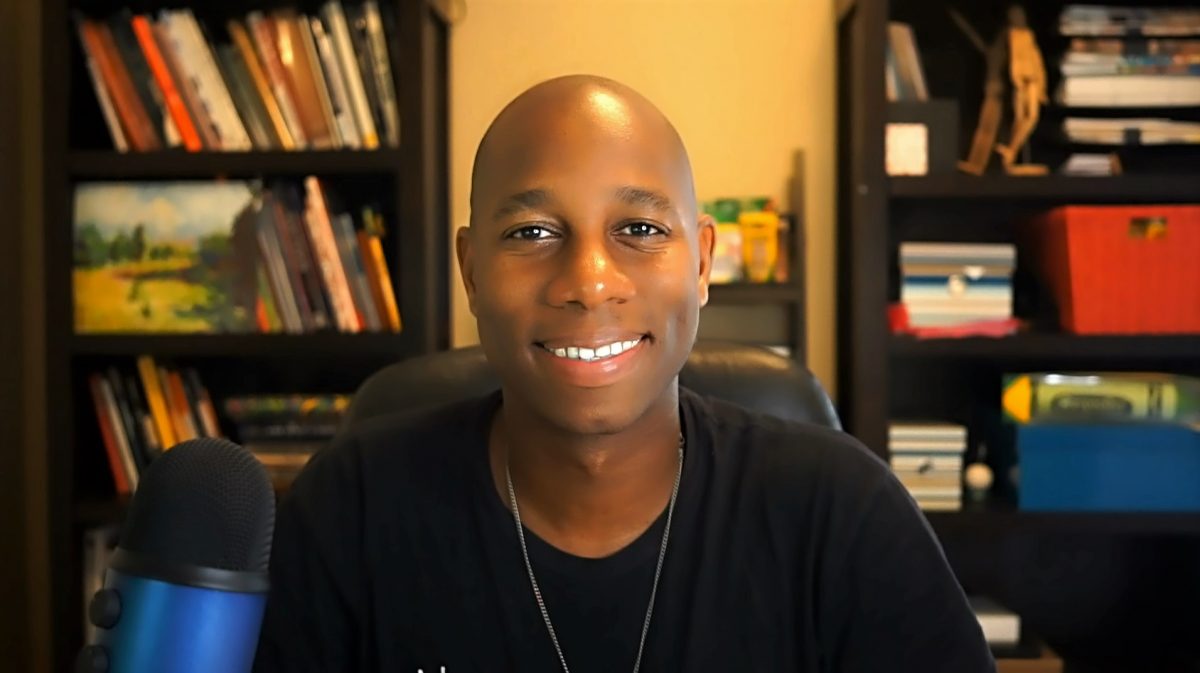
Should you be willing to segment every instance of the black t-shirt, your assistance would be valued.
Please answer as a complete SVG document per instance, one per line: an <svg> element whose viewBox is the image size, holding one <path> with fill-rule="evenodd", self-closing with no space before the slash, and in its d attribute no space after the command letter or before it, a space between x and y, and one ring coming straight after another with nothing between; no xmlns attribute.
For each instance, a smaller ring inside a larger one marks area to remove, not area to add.
<svg viewBox="0 0 1200 673"><path fill-rule="evenodd" d="M995 670L982 633L927 523L885 465L847 434L825 428L782 421L680 389L686 449L682 480L641 668L646 673L666 671L930 672L971 673ZM530 586L513 519L492 483L487 455L488 425L502 399L496 394L429 413L373 418L312 460L279 508L271 566L272 586L256 663L256 673L387 673L554 672L562 669ZM525 530L531 561L570 670L575 673L632 671L666 519L665 512L636 542L604 559L585 559L560 551Z"/></svg>

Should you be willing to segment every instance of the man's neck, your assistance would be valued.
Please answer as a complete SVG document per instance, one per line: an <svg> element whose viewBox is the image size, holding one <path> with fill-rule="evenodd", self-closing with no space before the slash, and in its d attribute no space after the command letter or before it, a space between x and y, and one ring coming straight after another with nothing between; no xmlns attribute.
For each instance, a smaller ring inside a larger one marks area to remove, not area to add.
<svg viewBox="0 0 1200 673"><path fill-rule="evenodd" d="M610 555L637 539L667 507L679 465L680 425L677 394L671 394L656 403L628 428L617 433L602 435L576 435L555 427L517 403L506 402L493 419L489 441L489 454L494 482L503 502L510 503L505 471L507 460L524 526L558 549L580 556L598 558Z"/></svg>

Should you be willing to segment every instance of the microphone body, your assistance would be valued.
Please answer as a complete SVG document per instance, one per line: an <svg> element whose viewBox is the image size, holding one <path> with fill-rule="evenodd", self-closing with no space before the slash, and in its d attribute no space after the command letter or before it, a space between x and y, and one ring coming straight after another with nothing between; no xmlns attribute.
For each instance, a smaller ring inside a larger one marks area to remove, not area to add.
<svg viewBox="0 0 1200 673"><path fill-rule="evenodd" d="M219 671L251 671L267 597L265 593L246 593L178 585L157 580L130 576L110 569L104 588L118 592L124 607L119 622L111 629L101 631L98 643L112 652L110 673L211 673Z"/></svg>
<svg viewBox="0 0 1200 673"><path fill-rule="evenodd" d="M76 673L251 673L269 590L267 564L274 521L274 494L263 467L248 451L220 439L186 441L157 458L145 474L134 497L119 546L111 558L103 589L92 598L87 616L98 628L96 641L84 649L76 663Z"/></svg>

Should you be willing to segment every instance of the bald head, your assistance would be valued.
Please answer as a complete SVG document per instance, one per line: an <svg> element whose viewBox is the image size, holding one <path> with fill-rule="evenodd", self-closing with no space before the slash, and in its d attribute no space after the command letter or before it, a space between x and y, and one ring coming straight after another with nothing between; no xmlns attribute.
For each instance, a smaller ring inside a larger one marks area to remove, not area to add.
<svg viewBox="0 0 1200 673"><path fill-rule="evenodd" d="M636 147L683 186L688 213L695 217L695 196L690 162L678 132L657 107L638 92L616 81L591 75L569 75L545 81L525 91L506 106L487 129L476 153L472 174L471 201L473 223L482 200L478 197L495 189L498 177L509 177L546 157L562 157L563 153L585 149L602 151L619 146Z"/></svg>

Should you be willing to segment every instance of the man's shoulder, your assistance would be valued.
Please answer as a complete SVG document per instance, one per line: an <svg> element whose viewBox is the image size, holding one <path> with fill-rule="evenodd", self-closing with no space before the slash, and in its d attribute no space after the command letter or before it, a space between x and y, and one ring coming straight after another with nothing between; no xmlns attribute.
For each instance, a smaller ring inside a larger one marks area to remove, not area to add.
<svg viewBox="0 0 1200 673"><path fill-rule="evenodd" d="M791 498L800 494L859 497L865 497L890 477L890 470L880 458L855 437L839 429L823 425L790 420L749 409L727 401L691 393L692 403L698 418L710 433L716 469L731 469L759 480L767 492Z"/></svg>
<svg viewBox="0 0 1200 673"><path fill-rule="evenodd" d="M306 482L329 480L360 483L377 478L398 481L408 478L428 478L453 462L463 460L493 396L489 395L446 404L425 406L391 412L352 422L342 428L337 437L326 447L316 453L297 480L297 487L303 489Z"/></svg>

